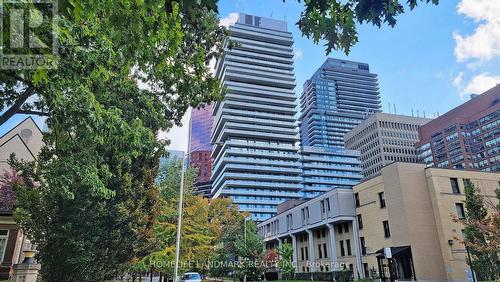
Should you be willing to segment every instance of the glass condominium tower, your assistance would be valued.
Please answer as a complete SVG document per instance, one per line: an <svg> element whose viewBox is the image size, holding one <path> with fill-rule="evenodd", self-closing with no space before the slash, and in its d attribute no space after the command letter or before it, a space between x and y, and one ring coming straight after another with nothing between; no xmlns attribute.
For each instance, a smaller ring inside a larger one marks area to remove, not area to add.
<svg viewBox="0 0 500 282"><path fill-rule="evenodd" d="M189 127L189 140L188 147L189 165L197 169L197 177L194 184L194 193L202 195L206 197L210 197L211 189L211 184L210 180L211 176L211 168L212 164L211 153L212 147L210 139L212 129L213 119L212 113L214 105L210 104L202 108L196 108L192 109Z"/></svg>
<svg viewBox="0 0 500 282"><path fill-rule="evenodd" d="M359 151L344 149L344 135L355 127L370 115L380 110L380 98L378 88L377 75L370 73L368 64L357 62L328 58L323 64L304 85L300 101L301 110L300 125L301 142L302 146L303 180L304 186L303 197L310 198L335 188L351 188L362 180L362 171Z"/></svg>
<svg viewBox="0 0 500 282"><path fill-rule="evenodd" d="M304 83L303 90L300 100L301 112L301 143L305 146L315 146L334 148L344 148L344 135L373 113L381 110L377 75L370 72L368 64L359 62L328 58L309 80Z"/></svg>
<svg viewBox="0 0 500 282"><path fill-rule="evenodd" d="M214 111L214 123L211 139L213 145L212 190L213 197L229 197L239 206L240 210L249 212L253 220L258 221L266 220L276 214L278 204L288 199L301 197L302 184L300 154L296 145L299 140L296 113L295 81L293 61L293 38L291 33L287 31L287 22L244 14L239 14L239 20L229 27L230 39L237 44L231 49L226 49L224 55L216 64L216 74L227 90L224 100L215 104Z"/></svg>

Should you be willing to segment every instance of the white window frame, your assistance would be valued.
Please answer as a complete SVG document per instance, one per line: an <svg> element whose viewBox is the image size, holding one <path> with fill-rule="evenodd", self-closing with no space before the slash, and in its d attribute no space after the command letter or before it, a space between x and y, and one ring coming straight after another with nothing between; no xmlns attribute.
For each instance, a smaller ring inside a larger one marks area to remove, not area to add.
<svg viewBox="0 0 500 282"><path fill-rule="evenodd" d="M4 258L8 242L9 234L10 234L10 230L6 229L0 229L1 230L6 230L7 232L7 234L5 235L0 235L0 240L5 240L5 245L3 249L4 250L0 250L0 263L2 263Z"/></svg>

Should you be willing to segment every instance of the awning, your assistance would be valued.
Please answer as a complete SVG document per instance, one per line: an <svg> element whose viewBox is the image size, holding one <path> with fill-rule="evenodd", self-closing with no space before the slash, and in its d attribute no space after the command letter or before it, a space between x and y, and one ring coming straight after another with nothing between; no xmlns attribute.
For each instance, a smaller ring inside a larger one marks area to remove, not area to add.
<svg viewBox="0 0 500 282"><path fill-rule="evenodd" d="M392 256L393 258L398 257L406 257L411 256L411 247L409 246L401 246L399 247L390 247ZM377 258L385 258L385 253L384 249L386 248L383 248L374 253L378 254L377 255Z"/></svg>

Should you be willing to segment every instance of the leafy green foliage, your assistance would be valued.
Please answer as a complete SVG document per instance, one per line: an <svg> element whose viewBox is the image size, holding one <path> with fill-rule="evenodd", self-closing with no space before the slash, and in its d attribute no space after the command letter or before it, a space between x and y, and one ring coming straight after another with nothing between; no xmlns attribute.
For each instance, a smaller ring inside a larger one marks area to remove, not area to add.
<svg viewBox="0 0 500 282"><path fill-rule="evenodd" d="M370 23L379 27L385 23L392 27L396 24L396 17L405 12L405 4L411 11L415 8L419 2L438 4L440 0L337 0L304 0L304 9L297 24L303 35L313 40L316 44L321 40L326 40L326 53L328 54L335 50L339 50L349 54L350 50L358 41L358 36L356 24Z"/></svg>
<svg viewBox="0 0 500 282"><path fill-rule="evenodd" d="M209 62L220 54L227 30L218 26L219 21L215 7L217 1L170 1L62 0L58 19L59 29L49 31L57 33L59 42L59 68L44 70L0 70L1 125L15 113L33 113L47 116L48 131L44 135L45 146L35 163L29 164L12 160L11 165L25 181L24 185L17 185L15 209L20 224L39 247L38 259L42 264L42 280L47 281L102 281L129 267L129 262L134 258L140 258L149 253L160 193L154 182L158 171L158 162L167 142L157 140L157 133L179 123L187 108L199 106L222 97L220 83L209 74Z"/></svg>
<svg viewBox="0 0 500 282"><path fill-rule="evenodd" d="M498 250L500 223L499 211L497 209L492 216L488 216L488 211L484 204L484 200L475 186L469 179L464 180L465 188L464 192L465 196L466 217L464 221L465 226L464 230L465 244L471 254L472 260L468 262L481 280L495 280L500 278L500 261L498 255Z"/></svg>
<svg viewBox="0 0 500 282"><path fill-rule="evenodd" d="M257 281L262 273L262 267L261 262L263 258L264 248L263 244L261 240L257 234L257 228L256 224L252 221L246 221L243 223L247 225L246 230L242 236L241 234L235 244L236 250L236 255L238 256L239 276L242 277L246 276L248 281Z"/></svg>
<svg viewBox="0 0 500 282"><path fill-rule="evenodd" d="M233 247L236 234L241 235L241 222L245 217L229 199L213 199L209 200L192 194L193 184L196 178L196 170L190 167L185 173L183 220L182 225L180 263L180 273L187 271L196 271L207 274L209 265L217 266L210 269L210 274L224 276L230 270L227 263L230 258L230 253ZM134 272L143 272L151 269L162 272L172 278L174 265L180 179L182 167L181 162L172 162L161 167L159 175L157 179L160 193L159 209L154 226L153 238L154 246L149 254L141 258L135 257L130 271Z"/></svg>
<svg viewBox="0 0 500 282"><path fill-rule="evenodd" d="M281 245L278 249L278 253L280 257L279 261L278 262L278 266L286 280L293 278L295 271L295 267L293 264L293 253L294 251L292 246L290 243L286 242Z"/></svg>

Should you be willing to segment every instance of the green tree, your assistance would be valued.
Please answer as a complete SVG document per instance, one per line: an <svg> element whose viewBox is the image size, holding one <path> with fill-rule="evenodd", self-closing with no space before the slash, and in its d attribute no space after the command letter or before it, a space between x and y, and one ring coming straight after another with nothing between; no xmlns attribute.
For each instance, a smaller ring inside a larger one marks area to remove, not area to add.
<svg viewBox="0 0 500 282"><path fill-rule="evenodd" d="M178 161L170 163L166 163L161 167L157 180L160 196L158 208L158 213L153 226L153 237L154 247L150 248L150 253L143 257L135 259L133 271L138 266L144 265L147 270L151 269L165 273L168 276L173 276L173 270L175 255L176 232L177 224L179 193L180 183L182 171L182 162ZM185 171L183 216L181 240L180 271L186 271L188 266L195 266L205 264L211 252L211 243L214 238L211 231L210 224L208 220L208 200L192 194L194 181L196 177L196 171L190 168Z"/></svg>
<svg viewBox="0 0 500 282"><path fill-rule="evenodd" d="M479 193L479 191L469 179L464 180L465 190L465 201L466 215L463 221L465 225L464 232L465 244L471 254L472 260L468 262L479 277L480 280L495 280L500 278L500 263L498 255L498 232L500 223L497 210L493 217L488 217L488 211L485 206L483 197Z"/></svg>
<svg viewBox="0 0 500 282"><path fill-rule="evenodd" d="M264 247L262 242L257 233L257 225L252 221L245 221L244 223L246 227L242 235L239 236L237 241L235 245L236 249L236 254L238 258L239 273L240 277L245 277L251 281L255 281L259 278L262 273L262 266L261 264L264 252Z"/></svg>
<svg viewBox="0 0 500 282"><path fill-rule="evenodd" d="M228 275L228 274L232 269L230 263L230 256L226 248L224 248L224 243L222 242L215 246L215 248L210 259L210 268L209 272L212 278L222 278Z"/></svg>
<svg viewBox="0 0 500 282"><path fill-rule="evenodd" d="M1 125L15 113L35 113L47 116L48 131L44 135L45 146L34 165L13 161L12 165L24 179L31 179L16 188L17 199L15 209L20 224L38 246L38 259L42 264L42 280L47 281L101 281L112 277L127 267L132 259L143 257L150 249L154 222L157 213L158 191L154 181L158 172L158 162L167 142L157 140L157 133L179 123L188 106L196 107L221 97L221 86L210 74L208 65L211 59L220 54L225 30L219 27L215 1L159 1L74 0L61 2L57 33L60 43L58 68L44 70L0 70L0 106L3 110L0 119Z"/></svg>
<svg viewBox="0 0 500 282"><path fill-rule="evenodd" d="M209 273L208 265L214 265L218 268L210 269L211 273L222 275L230 271L227 267L231 249L233 229L235 225L241 230L241 223L244 218L243 214L239 212L237 207L228 199L213 199L209 200L200 196L193 195L193 185L196 178L196 170L190 167L185 173L184 192L184 200L180 260L180 272L187 271L198 271L202 273ZM132 271L138 271L151 269L162 272L168 276L172 277L174 263L180 179L182 168L181 162L172 162L161 167L160 172L157 178L160 194L158 215L155 221L153 236L154 247L148 255L134 260Z"/></svg>
<svg viewBox="0 0 500 282"><path fill-rule="evenodd" d="M293 253L294 251L292 246L290 243L286 242L281 245L278 249L278 253L280 257L279 256L278 266L282 273L286 281L293 278L295 271L295 267L293 263Z"/></svg>
<svg viewBox="0 0 500 282"><path fill-rule="evenodd" d="M378 27L385 23L394 28L396 21L396 17L405 12L405 6L411 10L415 8L419 2L438 4L440 0L333 0L308 0L304 2L304 9L297 24L303 35L311 39L317 44L321 40L325 40L326 53L330 53L334 50L339 50L348 54L350 50L358 41L357 24L370 23Z"/></svg>

